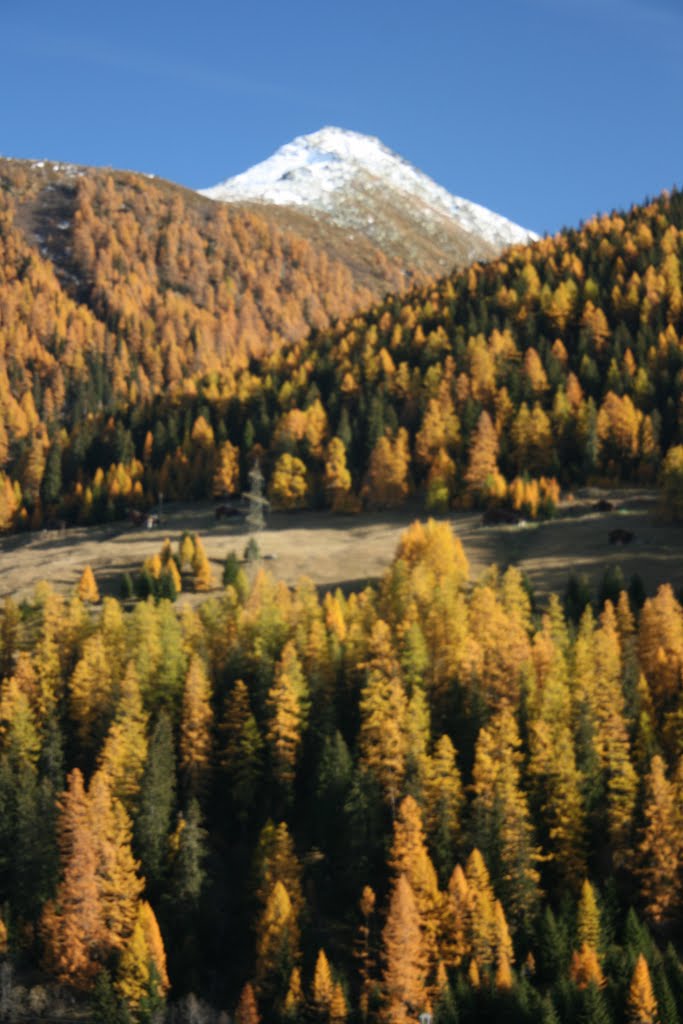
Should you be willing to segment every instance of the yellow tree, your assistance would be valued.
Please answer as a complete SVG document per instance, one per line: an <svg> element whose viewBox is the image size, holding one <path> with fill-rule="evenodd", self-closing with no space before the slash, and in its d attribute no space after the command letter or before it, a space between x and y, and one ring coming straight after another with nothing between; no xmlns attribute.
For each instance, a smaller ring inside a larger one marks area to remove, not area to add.
<svg viewBox="0 0 683 1024"><path fill-rule="evenodd" d="M410 457L407 431L400 427L393 441L389 436L380 437L371 452L366 480L363 493L370 505L380 507L393 507L402 503L409 493L408 475L410 463Z"/></svg>
<svg viewBox="0 0 683 1024"><path fill-rule="evenodd" d="M415 1020L423 1010L428 1009L428 998L426 986L427 967L416 901L410 885L405 876L400 875L393 887L385 926L382 933L384 970L382 979L384 994L384 1005L380 1019L388 1024L406 1024Z"/></svg>
<svg viewBox="0 0 683 1024"><path fill-rule="evenodd" d="M337 981L334 986L331 1002L330 1001L329 1016L330 1024L344 1024L348 1016L348 1007L342 984Z"/></svg>
<svg viewBox="0 0 683 1024"><path fill-rule="evenodd" d="M148 953L148 959L155 970L157 991L160 996L166 993L170 986L166 963L166 955L162 937L156 917L152 908L149 903L143 900L140 905L139 916L143 930Z"/></svg>
<svg viewBox="0 0 683 1024"><path fill-rule="evenodd" d="M307 504L309 489L306 467L302 460L288 453L283 453L277 460L269 486L269 495L275 507L286 509L304 508Z"/></svg>
<svg viewBox="0 0 683 1024"><path fill-rule="evenodd" d="M288 645L287 657L282 659L277 668L273 685L269 690L266 703L269 714L269 722L266 734L266 740L270 755L275 780L282 788L287 797L291 796L291 791L296 773L296 765L307 709L306 703L307 691L293 645Z"/></svg>
<svg viewBox="0 0 683 1024"><path fill-rule="evenodd" d="M89 750L93 750L100 742L114 709L114 696L110 665L101 633L96 633L84 641L81 657L76 666L69 682L69 698L71 717L75 721L77 734L81 743Z"/></svg>
<svg viewBox="0 0 683 1024"><path fill-rule="evenodd" d="M237 1007L235 1011L235 1020L236 1024L260 1024L261 1019L253 987L248 981L242 989Z"/></svg>
<svg viewBox="0 0 683 1024"><path fill-rule="evenodd" d="M468 881L460 864L455 864L442 905L442 921L439 947L442 959L447 966L458 967L471 953L471 926L472 904Z"/></svg>
<svg viewBox="0 0 683 1024"><path fill-rule="evenodd" d="M589 946L599 954L602 948L600 913L593 886L586 878L582 883L580 899L577 910L577 944L580 949L584 945Z"/></svg>
<svg viewBox="0 0 683 1024"><path fill-rule="evenodd" d="M194 548L192 562L195 589L200 592L204 592L212 589L215 585L215 581L209 560L202 542L197 535L194 539Z"/></svg>
<svg viewBox="0 0 683 1024"><path fill-rule="evenodd" d="M128 1007L134 1012L138 1010L142 1001L149 992L151 975L149 951L142 922L138 914L132 933L128 936L117 967L115 988Z"/></svg>
<svg viewBox="0 0 683 1024"><path fill-rule="evenodd" d="M680 871L683 853L683 831L681 827L680 814L674 785L666 778L664 762L658 754L652 758L649 773L645 781L645 794L643 812L645 824L639 850L641 862L640 870L641 893L648 916L657 925L674 920L681 905L682 897Z"/></svg>
<svg viewBox="0 0 683 1024"><path fill-rule="evenodd" d="M163 998L169 987L164 949L156 918L149 904L143 901L139 905L138 916L132 933L128 938L120 958L116 974L116 989L129 1008L135 1013L140 1010L141 1003L153 993L158 999Z"/></svg>
<svg viewBox="0 0 683 1024"><path fill-rule="evenodd" d="M512 987L512 976L511 969L515 959L513 945L503 907L500 901L496 900L494 905L495 943L495 960L496 964L495 985L497 989L508 989Z"/></svg>
<svg viewBox="0 0 683 1024"><path fill-rule="evenodd" d="M570 967L570 978L577 988L582 990L593 984L598 989L603 988L605 981L598 955L596 950L585 942L579 950L573 950Z"/></svg>
<svg viewBox="0 0 683 1024"><path fill-rule="evenodd" d="M88 603L97 603L100 598L99 592L92 569L88 564L81 574L77 588L77 594L81 601Z"/></svg>
<svg viewBox="0 0 683 1024"><path fill-rule="evenodd" d="M469 461L465 476L468 491L475 501L481 501L494 492L499 475L497 463L498 447L498 440L495 428L488 413L485 409L480 415L470 446Z"/></svg>
<svg viewBox="0 0 683 1024"><path fill-rule="evenodd" d="M426 504L427 509L437 511L445 511L448 507L455 488L456 472L455 464L444 448L437 451L430 465L427 477Z"/></svg>
<svg viewBox="0 0 683 1024"><path fill-rule="evenodd" d="M439 398L429 398L421 426L415 438L415 453L419 462L426 466L430 466L438 452L457 444L460 432L459 424L449 392L445 391Z"/></svg>
<svg viewBox="0 0 683 1024"><path fill-rule="evenodd" d="M456 761L456 752L448 735L443 735L437 742L430 760L430 767L424 788L425 808L425 824L431 847L435 852L435 860L443 881L449 877L454 865L454 852L461 833L461 814L464 801L462 782Z"/></svg>
<svg viewBox="0 0 683 1024"><path fill-rule="evenodd" d="M147 754L147 728L149 716L144 711L137 674L134 663L130 661L121 685L121 694L115 715L99 757L98 767L102 769L107 777L112 794L121 801L129 814L133 814L136 807Z"/></svg>
<svg viewBox="0 0 683 1024"><path fill-rule="evenodd" d="M312 1006L317 1017L323 1021L329 1018L331 1005L334 993L334 983L328 960L324 949L319 949L317 957L314 972L311 996Z"/></svg>
<svg viewBox="0 0 683 1024"><path fill-rule="evenodd" d="M106 776L101 770L96 772L91 781L88 794L91 827L93 831L96 859L96 873L99 897L103 912L107 948L111 950L122 950L132 933L139 911L139 900L145 883L138 874L139 864L134 858L131 847L132 829L131 821L120 801L112 796Z"/></svg>
<svg viewBox="0 0 683 1024"><path fill-rule="evenodd" d="M317 397L305 411L306 419L304 437L311 455L317 459L322 459L324 454L324 447L329 435L329 427L327 414L320 400Z"/></svg>
<svg viewBox="0 0 683 1024"><path fill-rule="evenodd" d="M412 796L406 796L401 802L394 825L394 835L389 864L396 877L403 875L410 884L415 900L423 941L422 945L429 970L435 969L437 960L437 937L440 921L440 899L437 877L425 844L420 809Z"/></svg>
<svg viewBox="0 0 683 1024"><path fill-rule="evenodd" d="M597 756L605 778L607 794L607 822L614 864L619 867L627 865L632 845L632 828L638 785L638 779L631 760L630 743L626 721L625 699L621 683L622 673L622 657L618 623L612 604L608 600L601 617L601 625L594 635L595 676L591 680L586 692L589 715L593 722L597 739Z"/></svg>
<svg viewBox="0 0 683 1024"><path fill-rule="evenodd" d="M333 437L329 443L326 454L324 480L325 493L333 511L343 510L348 495L352 485L351 475L347 467L346 450L343 440L338 437Z"/></svg>
<svg viewBox="0 0 683 1024"><path fill-rule="evenodd" d="M197 654L191 659L184 686L180 730L180 761L190 793L195 796L206 787L211 766L213 714L211 707L211 688L203 661Z"/></svg>
<svg viewBox="0 0 683 1024"><path fill-rule="evenodd" d="M577 765L571 725L571 698L568 682L568 667L564 649L565 641L557 617L550 614L544 618L543 628L534 639L534 655L536 682L536 699L532 702L529 743L531 754L529 768L533 792L540 806L550 854L559 878L577 889L586 873L584 848L585 830L581 778Z"/></svg>
<svg viewBox="0 0 683 1024"><path fill-rule="evenodd" d="M218 449L212 483L212 492L215 497L233 494L239 490L239 449L226 439Z"/></svg>
<svg viewBox="0 0 683 1024"><path fill-rule="evenodd" d="M628 994L626 1008L626 1018L627 1024L659 1024L659 1015L657 1002L653 990L647 962L641 952L636 962Z"/></svg>
<svg viewBox="0 0 683 1024"><path fill-rule="evenodd" d="M400 668L395 658L389 625L379 619L373 627L371 646L373 656L368 666L367 680L360 696L361 727L360 732L361 763L378 781L385 799L394 810L405 776L407 751L406 720L408 702L405 694L400 676Z"/></svg>
<svg viewBox="0 0 683 1024"><path fill-rule="evenodd" d="M255 855L255 868L256 900L263 909L266 905L276 882L281 881L286 888L296 919L304 909L304 899L302 885L302 870L286 822L282 822L276 826L269 820L262 830Z"/></svg>
<svg viewBox="0 0 683 1024"><path fill-rule="evenodd" d="M97 876L97 858L89 805L80 771L74 768L67 780L67 789L59 799L58 835L61 875L54 900L47 902L43 912L41 930L46 952L46 963L61 981L83 988L89 988L100 969L102 952L107 946L107 934L104 913Z"/></svg>
<svg viewBox="0 0 683 1024"><path fill-rule="evenodd" d="M480 851L474 848L468 858L465 869L470 905L470 939L472 956L479 967L494 964L498 938L498 932L496 922L495 897L490 882L489 873Z"/></svg>
<svg viewBox="0 0 683 1024"><path fill-rule="evenodd" d="M660 713L669 709L680 692L680 681L683 664L683 613L670 584L664 584L659 588L655 597L646 600L640 615L638 635L638 658L649 685L656 709Z"/></svg>
<svg viewBox="0 0 683 1024"><path fill-rule="evenodd" d="M255 974L258 990L263 995L268 998L284 994L293 968L298 958L299 935L297 922L287 890L281 881L277 881L273 887L257 925L256 958L256 969Z"/></svg>
<svg viewBox="0 0 683 1024"><path fill-rule="evenodd" d="M472 788L474 795L472 814L475 839L479 847L489 855L494 873L494 878L505 900L515 925L530 926L536 912L540 897L539 885L540 877L536 865L540 858L540 852L535 845L530 813L521 782L521 743L515 719L510 707L506 702L480 732L476 745Z"/></svg>

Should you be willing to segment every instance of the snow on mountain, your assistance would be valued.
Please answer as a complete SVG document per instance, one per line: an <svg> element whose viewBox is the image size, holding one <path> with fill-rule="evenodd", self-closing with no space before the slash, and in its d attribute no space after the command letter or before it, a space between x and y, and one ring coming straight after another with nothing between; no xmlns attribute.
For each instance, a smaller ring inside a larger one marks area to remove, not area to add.
<svg viewBox="0 0 683 1024"><path fill-rule="evenodd" d="M465 259L492 256L510 244L535 240L536 234L477 204L453 195L382 144L379 139L333 127L326 127L312 134L296 138L276 151L272 156L243 173L213 187L202 190L202 195L224 202L246 202L294 207L325 215L339 226L363 232L382 249L398 241L401 232L424 233L432 249L436 247L444 250L443 262L461 262Z"/></svg>

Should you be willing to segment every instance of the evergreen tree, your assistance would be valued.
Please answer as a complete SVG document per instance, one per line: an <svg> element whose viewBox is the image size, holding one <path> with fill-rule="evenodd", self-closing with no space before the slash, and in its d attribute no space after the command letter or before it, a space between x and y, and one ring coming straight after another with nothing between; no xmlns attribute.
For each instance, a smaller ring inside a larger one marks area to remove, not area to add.
<svg viewBox="0 0 683 1024"><path fill-rule="evenodd" d="M139 810L135 822L135 847L140 858L143 873L149 885L154 888L159 886L167 869L172 818L175 802L175 760L172 727L168 716L163 710L158 717L151 735L140 787Z"/></svg>

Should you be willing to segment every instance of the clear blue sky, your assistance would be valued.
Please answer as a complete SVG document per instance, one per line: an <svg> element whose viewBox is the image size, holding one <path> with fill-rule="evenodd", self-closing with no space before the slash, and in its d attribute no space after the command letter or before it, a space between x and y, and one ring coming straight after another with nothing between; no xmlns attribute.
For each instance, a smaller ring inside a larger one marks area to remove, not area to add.
<svg viewBox="0 0 683 1024"><path fill-rule="evenodd" d="M0 38L0 153L7 156L50 159L133 169L153 173L195 188L210 185L248 168L294 137L330 124L373 134L453 192L479 202L541 233L579 222L598 210L625 206L683 181L683 3L679 0L416 0L196 0L192 3L119 0L105 5L93 0L36 0L29 4L3 4Z"/></svg>

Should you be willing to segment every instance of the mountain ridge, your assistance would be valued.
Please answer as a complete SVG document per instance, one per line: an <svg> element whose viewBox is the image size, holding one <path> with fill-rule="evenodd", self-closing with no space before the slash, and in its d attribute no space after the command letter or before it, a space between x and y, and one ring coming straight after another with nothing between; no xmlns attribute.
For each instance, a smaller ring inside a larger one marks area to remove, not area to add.
<svg viewBox="0 0 683 1024"><path fill-rule="evenodd" d="M246 171L212 187L200 190L200 194L216 201L231 203L244 202L258 204L261 209L272 207L305 210L351 232L361 234L390 255L427 274L499 255L505 247L537 240L537 235L476 203L452 194L374 137L330 126L313 133L296 137L269 157Z"/></svg>

